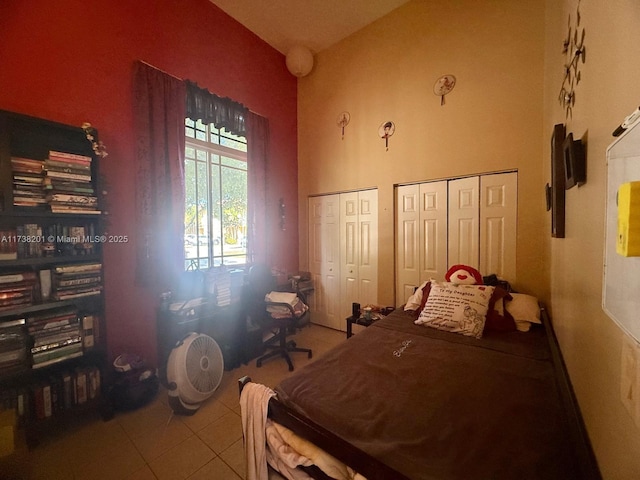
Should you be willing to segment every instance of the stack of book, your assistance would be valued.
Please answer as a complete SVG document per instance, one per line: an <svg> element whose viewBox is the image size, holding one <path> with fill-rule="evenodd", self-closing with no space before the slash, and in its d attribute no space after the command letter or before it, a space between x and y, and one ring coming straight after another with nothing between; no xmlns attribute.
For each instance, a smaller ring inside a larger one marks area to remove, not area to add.
<svg viewBox="0 0 640 480"><path fill-rule="evenodd" d="M32 340L31 354L32 362L32 368L36 369L71 358L83 355L82 342L82 327L76 308L70 308L59 311L47 313L27 318L27 328Z"/></svg>
<svg viewBox="0 0 640 480"><path fill-rule="evenodd" d="M4 310L27 306L33 304L35 287L37 282L37 277L35 272L20 272L20 273L0 275L0 310Z"/></svg>
<svg viewBox="0 0 640 480"><path fill-rule="evenodd" d="M25 320L24 318L0 322L0 369L5 369L22 365L25 365L26 359L27 336L24 331Z"/></svg>
<svg viewBox="0 0 640 480"><path fill-rule="evenodd" d="M58 372L51 375L46 379L42 379L31 387L29 403L31 410L25 413L30 419L41 420L55 416L60 413L98 398L100 391L101 380L100 371L96 366L77 367L73 370Z"/></svg>
<svg viewBox="0 0 640 480"><path fill-rule="evenodd" d="M93 189L91 167L92 157L57 151L49 151L49 157L44 162L45 175L43 183L46 194L46 202L50 205L52 213L87 214L99 214L97 198Z"/></svg>
<svg viewBox="0 0 640 480"><path fill-rule="evenodd" d="M102 263L90 263L88 264L80 264L61 266L55 267L53 271L52 288L52 298L55 300L64 300L101 294L102 288Z"/></svg>
<svg viewBox="0 0 640 480"><path fill-rule="evenodd" d="M13 260L18 258L18 251L17 232L15 228L5 229L0 230L0 260Z"/></svg>
<svg viewBox="0 0 640 480"><path fill-rule="evenodd" d="M42 187L43 175L43 161L17 157L12 157L11 160L13 175L13 204L17 206L37 207L46 205L45 193Z"/></svg>
<svg viewBox="0 0 640 480"><path fill-rule="evenodd" d="M42 228L39 224L29 223L30 224L19 225L16 227L17 241L17 258L36 258L42 256L43 233Z"/></svg>

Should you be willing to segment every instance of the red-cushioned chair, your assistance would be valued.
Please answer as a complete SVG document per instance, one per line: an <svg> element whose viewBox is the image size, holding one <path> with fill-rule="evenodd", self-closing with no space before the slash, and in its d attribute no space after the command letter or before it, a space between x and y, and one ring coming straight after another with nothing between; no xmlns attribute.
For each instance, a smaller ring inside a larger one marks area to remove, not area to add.
<svg viewBox="0 0 640 480"><path fill-rule="evenodd" d="M308 308L302 312L297 312L289 303L269 302L265 300L266 295L276 290L276 281L269 268L265 265L255 265L250 268L247 278L246 291L246 303L248 315L254 323L259 325L264 333L272 334L262 345L269 351L257 359L257 367L261 367L265 360L278 356L284 357L289 367L289 371L294 371L294 366L289 353L296 352L307 353L308 358L312 358L312 350L304 348L297 347L295 342L287 339L289 335L296 333L298 329L310 323L310 312ZM285 318L278 318L268 311L267 307L283 307L290 312ZM306 305L306 298L301 292L297 292L298 298Z"/></svg>

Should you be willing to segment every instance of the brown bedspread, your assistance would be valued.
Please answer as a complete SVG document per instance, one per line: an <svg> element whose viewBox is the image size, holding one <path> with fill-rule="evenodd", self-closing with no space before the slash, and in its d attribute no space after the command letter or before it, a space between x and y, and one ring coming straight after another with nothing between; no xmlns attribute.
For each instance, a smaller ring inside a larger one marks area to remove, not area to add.
<svg viewBox="0 0 640 480"><path fill-rule="evenodd" d="M415 325L410 315L397 311L342 344L280 383L276 388L279 400L411 479L517 480L532 479L546 480L575 478L576 466L568 438L567 427L543 328L526 333L516 332L487 335L479 340Z"/></svg>

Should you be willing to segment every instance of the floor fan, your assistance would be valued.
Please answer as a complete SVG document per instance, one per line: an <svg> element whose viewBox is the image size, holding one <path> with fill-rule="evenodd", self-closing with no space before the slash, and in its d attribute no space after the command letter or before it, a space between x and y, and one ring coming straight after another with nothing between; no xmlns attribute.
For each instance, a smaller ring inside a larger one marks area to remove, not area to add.
<svg viewBox="0 0 640 480"><path fill-rule="evenodd" d="M219 386L223 375L224 365L222 351L214 339L204 334L196 333L190 333L179 341L170 353L167 366L167 375L169 404L175 414L186 415L193 415L199 408L201 403L211 396Z"/></svg>

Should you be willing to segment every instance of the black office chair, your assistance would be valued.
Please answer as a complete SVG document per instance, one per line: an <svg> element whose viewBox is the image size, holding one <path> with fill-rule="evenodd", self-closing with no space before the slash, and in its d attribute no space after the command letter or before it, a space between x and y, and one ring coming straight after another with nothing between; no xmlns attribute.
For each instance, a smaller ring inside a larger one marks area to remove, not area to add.
<svg viewBox="0 0 640 480"><path fill-rule="evenodd" d="M269 351L257 359L257 367L261 367L265 360L278 356L283 357L287 362L290 371L295 370L289 353L294 352L307 353L308 358L312 358L312 350L297 347L295 341L287 341L287 337L310 322L310 313L307 307L303 310L293 308L290 303L270 302L265 300L266 295L276 290L276 283L269 267L265 265L255 265L250 268L247 278L246 293L246 304L248 316L261 327L262 331L272 333L271 337L264 341L263 346ZM286 316L278 315L270 312L274 307L284 312ZM306 306L306 299L301 292L297 292L298 297Z"/></svg>

